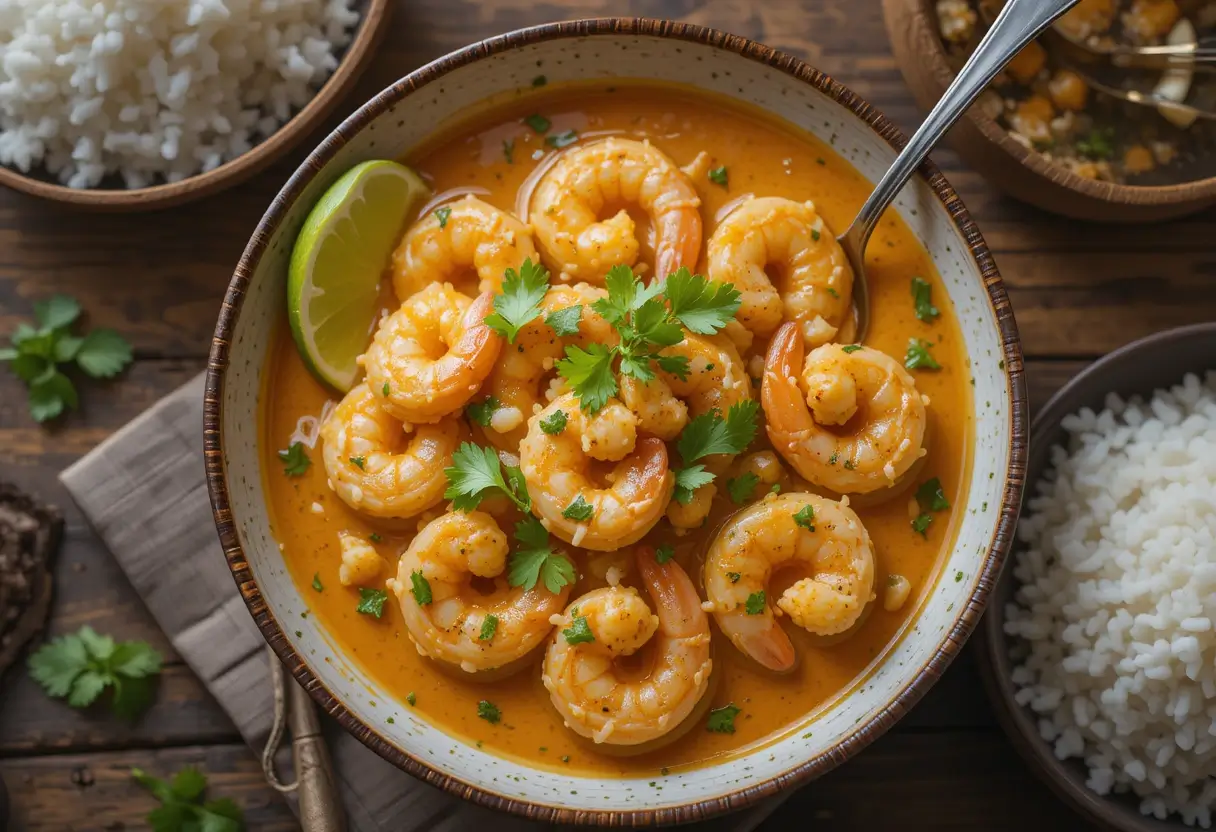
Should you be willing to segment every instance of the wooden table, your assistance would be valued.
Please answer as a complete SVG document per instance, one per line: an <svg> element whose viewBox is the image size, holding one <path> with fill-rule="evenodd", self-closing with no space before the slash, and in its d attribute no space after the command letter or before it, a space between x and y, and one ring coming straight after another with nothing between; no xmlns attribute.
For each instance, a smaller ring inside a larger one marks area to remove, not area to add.
<svg viewBox="0 0 1216 832"><path fill-rule="evenodd" d="M128 420L203 368L222 292L256 220L304 153L298 153L243 187L195 205L152 215L106 216L77 215L11 192L0 193L0 334L31 316L33 302L59 292L79 298L94 325L116 328L135 344L137 361L116 383L82 385L83 409L47 430L27 416L24 391L12 374L0 372L0 475L65 507L69 527L59 563L52 630L57 634L86 624L119 637L148 639L168 658L157 702L137 724L128 727L101 711L80 713L47 698L19 667L0 686L0 770L14 795L18 829L66 830L144 828L143 815L155 804L128 779L131 765L163 774L193 763L208 772L215 791L243 803L252 831L295 829L287 806L262 780L258 764L223 713L174 653L113 561L59 486L56 474ZM1012 298L1026 349L1032 405L1037 405L1087 362L1135 338L1171 326L1216 318L1216 212L1157 228L1110 228L1064 221L1004 199L945 151L935 157L962 194L994 250ZM837 832L921 829L1075 831L1083 825L1028 773L992 720L969 655L964 655L910 717L855 761L800 792L765 826L773 831L814 819ZM920 120L890 55L876 0L547 0L411 0L400 7L381 53L346 106L346 111L421 63L480 38L522 26L565 18L623 13L678 18L735 32L796 54L851 86L907 129Z"/></svg>

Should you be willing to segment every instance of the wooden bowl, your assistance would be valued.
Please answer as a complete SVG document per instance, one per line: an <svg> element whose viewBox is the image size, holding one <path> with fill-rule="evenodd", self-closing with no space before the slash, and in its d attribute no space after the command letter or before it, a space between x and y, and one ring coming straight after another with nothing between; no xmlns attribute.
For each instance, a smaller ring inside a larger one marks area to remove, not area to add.
<svg viewBox="0 0 1216 832"><path fill-rule="evenodd" d="M145 211L179 205L214 194L245 181L289 152L321 124L356 81L368 64L386 30L392 5L389 0L359 0L354 4L360 15L360 21L335 70L309 102L273 134L243 154L211 170L176 182L135 189L86 189L70 188L59 184L45 171L26 174L5 166L0 166L0 184L22 192L86 210L113 213Z"/></svg>
<svg viewBox="0 0 1216 832"><path fill-rule="evenodd" d="M1026 500L1035 494L1035 486L1050 466L1051 448L1068 440L1061 420L1085 407L1100 411L1108 394L1150 396L1155 389L1178 384L1187 373L1201 374L1216 367L1216 323L1207 323L1160 332L1117 350L1082 371L1053 396L1033 420L1027 474ZM1085 786L1086 770L1081 760L1060 761L1039 734L1036 715L1014 701L1016 689L1011 680L1010 640L1004 632L1006 607L1012 600L1018 585L1010 567L996 588L980 628L979 650L981 677L999 721L1022 757L1060 798L1101 827L1122 832L1177 832L1188 829L1178 817L1163 821L1140 814L1135 796L1100 797ZM1014 559L1020 546L1015 545Z"/></svg>
<svg viewBox="0 0 1216 832"><path fill-rule="evenodd" d="M1005 128L974 106L950 133L949 143L967 163L992 184L1012 196L1049 212L1079 219L1124 223L1161 221L1194 213L1216 204L1216 177L1165 186L1131 186L1087 180L1016 142ZM927 112L937 103L955 76L939 33L932 0L882 0L885 25L898 66L918 105Z"/></svg>
<svg viewBox="0 0 1216 832"><path fill-rule="evenodd" d="M742 808L824 774L854 756L899 720L943 673L977 623L1012 541L1023 481L1027 418L1023 360L1008 298L987 246L955 191L931 163L923 166L893 206L931 255L959 319L975 384L971 405L975 425L968 495L955 509L956 537L906 628L848 695L813 715L813 732L799 726L736 754L663 774L663 789L653 788L654 775L599 778L494 755L404 706L328 636L317 616L302 617L310 601L288 571L271 526L262 472L265 438L256 418L268 352L283 321L287 263L304 218L328 187L352 166L365 160L400 156L493 98L528 94L539 65L551 84L606 78L633 78L690 86L762 109L777 120L832 141L840 156L873 182L883 175L906 140L882 115L850 90L797 59L745 39L690 24L622 18L545 25L493 38L425 65L381 92L329 135L290 178L256 228L229 285L213 341L205 395L204 437L208 484L223 550L242 595L264 637L307 691L352 734L395 765L461 797L542 822L647 826L698 820Z"/></svg>

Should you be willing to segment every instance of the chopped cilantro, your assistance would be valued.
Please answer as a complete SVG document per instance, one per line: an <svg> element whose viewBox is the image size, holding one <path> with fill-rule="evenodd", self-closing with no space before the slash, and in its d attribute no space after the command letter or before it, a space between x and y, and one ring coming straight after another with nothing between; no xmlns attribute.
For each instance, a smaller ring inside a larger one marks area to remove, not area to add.
<svg viewBox="0 0 1216 832"><path fill-rule="evenodd" d="M844 353L849 354L859 351L864 348L860 345L854 345L846 345L841 348Z"/></svg>
<svg viewBox="0 0 1216 832"><path fill-rule="evenodd" d="M910 370L915 369L929 369L934 370L941 369L941 365L933 358L929 351L931 343L913 337L909 342L905 358L905 367Z"/></svg>
<svg viewBox="0 0 1216 832"><path fill-rule="evenodd" d="M710 483L715 479L715 475L705 470L704 465L693 465L688 467L675 470L674 475L675 482L674 486L673 497L679 504L686 505L690 503L697 489Z"/></svg>
<svg viewBox="0 0 1216 832"><path fill-rule="evenodd" d="M746 472L738 477L727 480L727 490L731 499L735 504L740 505L751 498L760 479L757 475L751 472Z"/></svg>
<svg viewBox="0 0 1216 832"><path fill-rule="evenodd" d="M365 457L360 456L356 457L350 457L349 460L350 462L361 470L365 469L366 460Z"/></svg>
<svg viewBox="0 0 1216 832"><path fill-rule="evenodd" d="M562 629L562 634L565 640L568 645L575 645L583 643L589 643L595 641L594 635L589 626L588 619L584 616L577 614L577 608L572 613L572 626Z"/></svg>
<svg viewBox="0 0 1216 832"><path fill-rule="evenodd" d="M324 592L324 587L319 577L319 572L313 574L314 576L311 585L314 590L318 592Z"/></svg>
<svg viewBox="0 0 1216 832"><path fill-rule="evenodd" d="M709 712L706 729L711 732L731 734L735 733L735 718L742 710L731 703L720 708L714 709Z"/></svg>
<svg viewBox="0 0 1216 832"><path fill-rule="evenodd" d="M568 423L568 418L565 412L561 410L556 410L547 417L540 420L540 426L543 432L549 435L558 435L562 433Z"/></svg>
<svg viewBox="0 0 1216 832"><path fill-rule="evenodd" d="M496 398L491 396L480 402L473 402L467 405L465 409L466 413L473 422L483 427L488 427L495 411L502 407L502 403Z"/></svg>
<svg viewBox="0 0 1216 832"><path fill-rule="evenodd" d="M550 120L538 114L533 114L528 116L524 119L524 123L534 131L539 134L544 134L551 128L551 124Z"/></svg>
<svg viewBox="0 0 1216 832"><path fill-rule="evenodd" d="M672 546L668 545L661 545L655 549L655 559L657 563L661 565L666 563L673 559L674 555L674 550Z"/></svg>
<svg viewBox="0 0 1216 832"><path fill-rule="evenodd" d="M411 706L416 705L417 699L415 692L411 691L406 697L406 702Z"/></svg>
<svg viewBox="0 0 1216 832"><path fill-rule="evenodd" d="M310 467L311 461L306 452L302 442L293 442L286 451L278 451L278 457L284 464L285 475L294 477L303 475Z"/></svg>
<svg viewBox="0 0 1216 832"><path fill-rule="evenodd" d="M369 541L377 544L382 542L383 540L382 536L378 533L374 532L369 535Z"/></svg>
<svg viewBox="0 0 1216 832"><path fill-rule="evenodd" d="M441 229L445 228L451 214L451 208L447 206L445 206L435 209L434 213Z"/></svg>
<svg viewBox="0 0 1216 832"><path fill-rule="evenodd" d="M498 707L488 700L480 700L477 707L478 716L491 724L498 724L501 720L501 712Z"/></svg>
<svg viewBox="0 0 1216 832"><path fill-rule="evenodd" d="M916 492L916 499L923 511L942 511L950 508L950 504L945 495L939 478L934 477L921 485Z"/></svg>
<svg viewBox="0 0 1216 832"><path fill-rule="evenodd" d="M911 525L914 531L921 534L923 536L927 537L927 530L932 522L932 516L927 513L922 513L911 521Z"/></svg>
<svg viewBox="0 0 1216 832"><path fill-rule="evenodd" d="M483 620L478 637L479 641L488 641L492 640L496 632L499 621L498 617L492 614L487 614Z"/></svg>
<svg viewBox="0 0 1216 832"><path fill-rule="evenodd" d="M725 165L708 170L708 178L714 183L723 187L728 187L728 171Z"/></svg>
<svg viewBox="0 0 1216 832"><path fill-rule="evenodd" d="M433 601L432 591L429 582L423 574L418 570L413 570L410 575L411 585L411 593L416 603L422 606L429 605Z"/></svg>
<svg viewBox="0 0 1216 832"><path fill-rule="evenodd" d="M920 277L913 277L911 281L911 292L914 303L916 317L921 321L929 322L938 317L941 312L931 303L931 284Z"/></svg>
<svg viewBox="0 0 1216 832"><path fill-rule="evenodd" d="M760 590L749 595L745 603L745 610L748 615L758 615L762 613L766 606L766 594L764 590Z"/></svg>
<svg viewBox="0 0 1216 832"><path fill-rule="evenodd" d="M590 520L594 514L594 507L585 500L580 493L562 512L562 517L579 522L584 522Z"/></svg>
<svg viewBox="0 0 1216 832"><path fill-rule="evenodd" d="M728 572L726 576L730 579L731 583L738 583L741 577L741 573L735 572Z"/></svg>
<svg viewBox="0 0 1216 832"><path fill-rule="evenodd" d="M814 521L815 517L813 506L808 504L793 515L793 517L796 525L812 532L815 531Z"/></svg>
<svg viewBox="0 0 1216 832"><path fill-rule="evenodd" d="M1113 128L1107 127L1095 129L1075 142L1075 147L1080 154L1093 160L1109 160L1113 158L1115 153L1115 132Z"/></svg>
<svg viewBox="0 0 1216 832"><path fill-rule="evenodd" d="M357 613L373 616L378 619L382 617L384 606L388 596L386 590L363 588L359 588L360 601L356 609ZM430 588L426 586L428 604L430 600ZM413 573L421 578L420 573ZM422 580L425 586L425 579ZM415 588L415 598L417 593Z"/></svg>

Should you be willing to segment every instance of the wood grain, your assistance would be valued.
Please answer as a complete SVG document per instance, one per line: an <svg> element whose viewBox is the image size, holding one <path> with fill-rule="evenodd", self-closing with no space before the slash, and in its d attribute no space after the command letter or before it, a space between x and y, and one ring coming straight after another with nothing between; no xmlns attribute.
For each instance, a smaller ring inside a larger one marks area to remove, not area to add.
<svg viewBox="0 0 1216 832"><path fill-rule="evenodd" d="M135 343L138 361L119 381L82 384L83 410L46 430L27 416L23 389L10 374L0 372L0 475L61 504L67 502L56 475L136 414L202 369L223 290L257 220L310 145L320 138L320 130L291 156L226 194L162 213L133 217L78 214L21 194L0 190L0 335L31 315L33 302L59 292L76 296L88 311L88 324L116 328ZM152 802L126 779L131 764L166 774L189 762L206 768L223 791L245 804L255 830L294 829L286 804L263 783L254 759L222 712L170 648L130 586L73 505L67 504L68 535L59 565L52 631L65 632L86 623L124 638L146 638L165 654L168 663L156 706L131 726L100 711L80 714L45 698L19 667L0 682L0 768L19 803L18 829L138 829ZM947 149L934 155L979 222L1005 276L1026 346L1032 409L1088 361L1142 333L1216 316L1216 211L1161 227L1112 228L1054 218L998 194ZM805 826L809 818L833 830L1078 830L1074 817L1032 779L995 727L977 682L972 657L967 651L907 719L854 762L806 789L765 826L773 830ZM377 91L412 68L483 36L552 19L622 13L681 18L751 36L806 58L856 89L907 130L921 119L889 52L875 0L638 0L621 4L604 0L413 0L398 4L391 31L356 91L339 106L323 131ZM94 786L73 786L71 773L82 765L93 771Z"/></svg>

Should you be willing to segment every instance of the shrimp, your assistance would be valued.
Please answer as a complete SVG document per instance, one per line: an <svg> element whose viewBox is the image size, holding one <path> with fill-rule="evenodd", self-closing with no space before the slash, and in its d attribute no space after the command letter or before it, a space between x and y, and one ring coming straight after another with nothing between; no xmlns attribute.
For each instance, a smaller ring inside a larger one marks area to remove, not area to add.
<svg viewBox="0 0 1216 832"><path fill-rule="evenodd" d="M718 533L707 552L703 575L708 601L720 629L741 651L771 671L791 670L796 660L793 644L776 620L768 591L769 579L776 570L791 564L808 574L783 592L775 605L798 626L817 635L833 635L845 632L857 623L867 603L874 599L874 555L869 535L856 514L847 505L847 499L839 503L807 492L771 495L734 516Z"/></svg>
<svg viewBox="0 0 1216 832"><path fill-rule="evenodd" d="M406 300L399 310L382 321L367 352L361 359L370 389L381 393L383 408L406 424L433 423L461 409L474 395L493 369L502 346L502 338L485 325L484 320L493 310L493 295L488 292L471 301L448 284L435 284L428 286Z"/></svg>
<svg viewBox="0 0 1216 832"><path fill-rule="evenodd" d="M806 481L839 493L869 493L893 486L925 453L926 399L919 394L910 373L888 356L874 349L825 345L814 350L803 365L803 343L793 322L785 324L772 340L767 357L761 396L769 436L774 446ZM797 376L804 369L801 388Z"/></svg>
<svg viewBox="0 0 1216 832"><path fill-rule="evenodd" d="M710 238L707 253L709 278L715 282L732 284L742 293L741 306L735 318L759 337L769 337L785 319L797 321L808 345L815 346L831 341L850 315L853 271L841 247L811 202L799 203L781 197L750 198L726 217ZM770 267L775 267L776 281L770 278Z"/></svg>
<svg viewBox="0 0 1216 832"><path fill-rule="evenodd" d="M674 560L658 565L652 547L639 547L636 556L641 578L656 609L654 616L637 589L615 586L594 590L576 599L565 613L552 619L559 629L546 652L542 678L553 704L569 729L598 743L626 746L637 745L665 736L687 719L708 689L712 670L709 622L692 581ZM636 653L645 646L650 648L649 672L641 679L619 670L616 659ZM587 629L592 639L572 641L564 631Z"/></svg>
<svg viewBox="0 0 1216 832"><path fill-rule="evenodd" d="M498 448L516 454L525 433L527 421L544 403L543 394L557 362L562 358L566 344L586 345L592 343L612 345L619 339L616 330L591 307L594 302L608 296L605 290L585 284L550 287L541 304L541 316L528 323L518 334L514 343L505 347L485 386L485 392L499 403L491 415L486 437ZM548 314L581 305L578 334L560 337L545 320Z"/></svg>
<svg viewBox="0 0 1216 832"><path fill-rule="evenodd" d="M637 542L662 518L674 486L674 477L669 469L666 445L655 437L638 438L635 418L618 400L611 400L595 415L583 411L576 395L564 394L531 418L526 436L520 446L520 467L529 487L533 510L552 534L576 546L606 552ZM568 419L561 432L550 436L540 425L560 409ZM593 463L598 460L618 463L603 476L603 486L593 474ZM590 514L584 519L573 519L588 510ZM581 512L571 509L586 504Z"/></svg>
<svg viewBox="0 0 1216 832"><path fill-rule="evenodd" d="M462 436L461 424L455 418L435 425L417 427L410 437L401 424L381 408L382 397L377 396L366 383L358 385L347 394L321 426L320 439L323 444L323 460L330 487L349 507L377 518L408 518L418 515L442 501L447 482L444 469L450 466Z"/></svg>
<svg viewBox="0 0 1216 832"><path fill-rule="evenodd" d="M539 646L551 632L550 619L562 610L570 591L568 585L555 595L540 581L530 590L509 585L507 574L508 538L491 516L478 510L467 513L452 511L437 518L422 528L399 559L396 578L388 580L387 587L397 596L410 637L421 654L472 674L509 666ZM472 585L475 578L492 580L493 590L488 594Z"/></svg>
<svg viewBox="0 0 1216 832"><path fill-rule="evenodd" d="M397 297L403 301L433 283L457 280L470 268L479 278L478 293L499 291L507 268L518 270L525 260L539 261L529 227L511 214L470 195L456 202L438 209L419 221L406 233L392 256L392 280Z"/></svg>
<svg viewBox="0 0 1216 832"><path fill-rule="evenodd" d="M650 215L655 231L657 276L664 277L683 266L694 268L699 255L702 235L700 200L691 181L670 158L647 142L609 138L566 152L540 180L530 202L529 217L542 249L565 281L601 283L612 266L636 264L640 248L634 221L624 208L603 222L598 219L605 207L625 203L634 203Z"/></svg>

